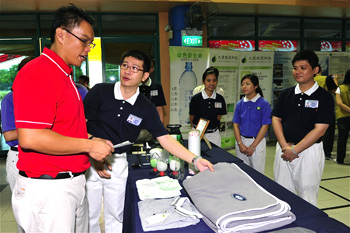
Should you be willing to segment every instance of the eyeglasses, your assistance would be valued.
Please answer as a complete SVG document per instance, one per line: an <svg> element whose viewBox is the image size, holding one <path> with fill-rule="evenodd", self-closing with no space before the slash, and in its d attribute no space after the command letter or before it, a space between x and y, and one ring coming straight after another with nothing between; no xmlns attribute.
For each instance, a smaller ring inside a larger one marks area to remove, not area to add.
<svg viewBox="0 0 350 233"><path fill-rule="evenodd" d="M90 42L86 39L82 39L77 36L71 32L67 29L65 28L61 28L66 31L78 39L82 42L83 42L83 43L86 47L90 47L90 49L92 49L96 46L92 41Z"/></svg>
<svg viewBox="0 0 350 233"><path fill-rule="evenodd" d="M120 64L120 68L124 70L128 70L126 69L130 68L131 72L136 73L140 71L145 71L141 69L136 66L130 66L125 63L121 63L123 64Z"/></svg>

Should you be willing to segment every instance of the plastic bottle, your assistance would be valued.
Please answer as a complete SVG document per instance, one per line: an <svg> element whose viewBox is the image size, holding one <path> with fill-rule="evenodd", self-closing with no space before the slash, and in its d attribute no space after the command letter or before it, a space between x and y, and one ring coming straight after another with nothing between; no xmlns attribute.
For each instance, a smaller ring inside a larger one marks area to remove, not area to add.
<svg viewBox="0 0 350 233"><path fill-rule="evenodd" d="M152 168L152 170L150 172L151 175L156 175L158 173L157 169L157 165L158 161L161 157L162 149L158 148L154 148L150 150L150 164Z"/></svg>
<svg viewBox="0 0 350 233"><path fill-rule="evenodd" d="M183 179L184 177L184 161L179 158L175 156L173 156L173 157L169 164L170 171L171 171L169 176L175 179Z"/></svg>
<svg viewBox="0 0 350 233"><path fill-rule="evenodd" d="M179 122L182 124L189 124L189 108L190 98L192 97L193 93L193 89L196 87L197 83L197 79L195 74L192 70L192 62L186 62L185 70L182 74L179 80Z"/></svg>
<svg viewBox="0 0 350 233"><path fill-rule="evenodd" d="M166 169L167 171L168 165L165 159L164 158L160 158L159 160L158 158L157 165L157 169L159 173L158 175L160 176L164 176L165 174Z"/></svg>
<svg viewBox="0 0 350 233"><path fill-rule="evenodd" d="M196 129L191 129L188 134L188 150L190 151L197 156L201 156L201 152L200 135L200 131ZM192 163L188 163L189 174L193 175L197 173L198 171Z"/></svg>

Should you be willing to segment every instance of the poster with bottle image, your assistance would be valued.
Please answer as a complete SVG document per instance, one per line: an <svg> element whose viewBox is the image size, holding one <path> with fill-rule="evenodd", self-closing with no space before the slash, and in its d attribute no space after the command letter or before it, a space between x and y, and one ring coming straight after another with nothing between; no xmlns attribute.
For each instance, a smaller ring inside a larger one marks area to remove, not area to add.
<svg viewBox="0 0 350 233"><path fill-rule="evenodd" d="M191 97L192 97L194 88L202 84L202 75L209 64L209 49L207 48L178 47L169 46L170 64L170 124L182 124L181 130L182 136L186 139L191 128L189 120L189 105Z"/></svg>
<svg viewBox="0 0 350 233"><path fill-rule="evenodd" d="M220 133L221 137L221 147L225 149L232 148L234 147L235 141L232 122L235 106L239 99L240 87L238 80L239 74L240 56L240 52L227 50L223 49L210 49L210 66L216 67L219 71L219 77L217 86L223 89L224 93L223 97L224 97L226 104L227 111L227 115L223 115L221 119Z"/></svg>
<svg viewBox="0 0 350 233"><path fill-rule="evenodd" d="M240 74L239 80L247 74L255 74L259 79L259 83L265 98L271 105L272 101L272 92L273 74L274 56L274 52L262 52L257 51L255 52L240 52L240 63L239 76Z"/></svg>

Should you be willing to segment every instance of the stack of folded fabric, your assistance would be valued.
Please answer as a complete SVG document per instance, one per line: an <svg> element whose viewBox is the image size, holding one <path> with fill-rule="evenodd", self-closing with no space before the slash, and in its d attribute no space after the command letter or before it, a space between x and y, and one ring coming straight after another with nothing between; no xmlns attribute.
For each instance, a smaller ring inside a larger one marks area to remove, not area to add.
<svg viewBox="0 0 350 233"><path fill-rule="evenodd" d="M285 202L280 200L268 192L260 186L248 175L235 164L223 163L214 164L215 173L207 170L187 179L183 183L184 187L190 196L194 204L197 208L204 216L203 218L207 225L215 231L220 233L229 232L255 232L274 229L289 224L295 220L295 216L290 210L290 206Z"/></svg>
<svg viewBox="0 0 350 233"><path fill-rule="evenodd" d="M152 231L170 229L175 228L179 228L197 224L202 216L195 207L189 200L187 197L179 198L181 197L177 197L169 199L146 199L138 203L140 217L143 231Z"/></svg>
<svg viewBox="0 0 350 233"><path fill-rule="evenodd" d="M162 176L164 177L160 177L152 179L144 179L136 181L136 185L138 193L140 200L143 200L147 198L152 198L150 199L159 198L168 198L177 196L182 195L180 191L182 188L178 181L167 176Z"/></svg>

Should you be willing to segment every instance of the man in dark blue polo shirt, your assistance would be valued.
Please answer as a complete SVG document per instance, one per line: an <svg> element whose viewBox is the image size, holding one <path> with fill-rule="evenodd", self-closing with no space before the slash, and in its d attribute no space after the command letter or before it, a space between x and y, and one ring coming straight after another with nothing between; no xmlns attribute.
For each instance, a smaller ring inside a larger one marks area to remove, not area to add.
<svg viewBox="0 0 350 233"><path fill-rule="evenodd" d="M298 84L294 87L289 88L284 90L280 95L272 113L272 123L278 142L276 146L276 153L274 167L274 177L277 182L291 191L296 193L305 200L316 206L319 187L324 167L324 163L325 157L322 142L322 138L328 127L334 120L334 102L331 94L322 88L313 80L318 71L317 65L319 61L317 55L311 51L305 50L297 53L292 61L293 67L293 75Z"/></svg>
<svg viewBox="0 0 350 233"><path fill-rule="evenodd" d="M208 168L212 171L212 164L208 161L196 156L185 148L169 135L161 122L157 111L154 105L143 95L139 93L139 83L149 77L150 60L147 54L136 50L126 51L122 56L120 68L121 68L120 81L114 84L109 84L105 83L96 85L90 90L84 100L85 113L87 121L88 131L91 135L108 139L115 145L127 141L134 142L138 136L141 129L146 129L157 139L164 149L184 160L195 165L201 171ZM128 174L128 167L126 159L126 151L132 147L129 145L115 149L115 154L109 159L104 162L93 161L94 165L89 171L87 175L87 195L89 203L89 227L90 232L100 232L99 221L101 210L101 201L103 193L105 228L106 232L122 232L122 226L126 182ZM109 169L108 173L106 167Z"/></svg>
<svg viewBox="0 0 350 233"><path fill-rule="evenodd" d="M160 118L163 123L164 117L163 106L166 106L166 101L164 95L163 89L161 84L153 80L152 81L151 74L153 73L155 65L155 60L153 56L149 55L151 60L151 65L149 73L150 74L148 78L144 81L141 83L139 88L141 93L143 94L155 105L160 117Z"/></svg>

